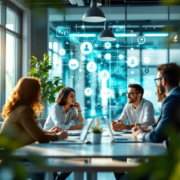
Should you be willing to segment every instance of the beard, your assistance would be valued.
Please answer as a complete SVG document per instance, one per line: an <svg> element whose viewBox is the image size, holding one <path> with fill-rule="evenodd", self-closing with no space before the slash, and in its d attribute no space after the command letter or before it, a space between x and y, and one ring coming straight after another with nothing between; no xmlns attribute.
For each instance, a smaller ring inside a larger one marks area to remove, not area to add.
<svg viewBox="0 0 180 180"><path fill-rule="evenodd" d="M127 100L129 101L128 102L129 104L134 103L137 101L137 97L133 98L132 100L132 98Z"/></svg>
<svg viewBox="0 0 180 180"><path fill-rule="evenodd" d="M156 88L158 88L158 92L160 95L164 95L165 93L165 89L162 85L161 82L160 85Z"/></svg>

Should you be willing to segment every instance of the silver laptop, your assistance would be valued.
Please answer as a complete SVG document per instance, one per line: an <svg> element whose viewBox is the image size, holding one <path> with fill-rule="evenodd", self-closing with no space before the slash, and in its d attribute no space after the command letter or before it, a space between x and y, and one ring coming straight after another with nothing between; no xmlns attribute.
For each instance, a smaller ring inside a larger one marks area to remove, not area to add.
<svg viewBox="0 0 180 180"><path fill-rule="evenodd" d="M93 121L93 119L87 119L87 120L84 126L83 127L82 131L79 137L79 139L74 140L70 140L66 139L68 140L62 140L54 141L52 142L51 140L50 144L57 145L63 145L68 144L66 145L73 144L83 144L86 138L91 125Z"/></svg>
<svg viewBox="0 0 180 180"><path fill-rule="evenodd" d="M133 141L133 143L137 142L135 143L140 142L144 142L141 140L134 140L131 138L125 138L127 137L121 138L114 138L111 128L109 124L108 118L105 116L104 117L105 121L107 125L109 133L111 140L112 141L116 143L132 143Z"/></svg>

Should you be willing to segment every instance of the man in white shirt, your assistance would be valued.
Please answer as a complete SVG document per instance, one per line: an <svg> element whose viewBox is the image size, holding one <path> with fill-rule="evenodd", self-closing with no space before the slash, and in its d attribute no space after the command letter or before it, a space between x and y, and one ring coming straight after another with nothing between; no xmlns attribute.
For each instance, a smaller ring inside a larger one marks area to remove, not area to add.
<svg viewBox="0 0 180 180"><path fill-rule="evenodd" d="M127 93L126 94L128 99L128 103L126 104L120 117L119 120L118 120L114 122L113 120L111 126L113 130L117 130L132 129L135 125L137 122L137 125L142 126L149 126L155 123L154 116L154 109L153 104L149 101L142 98L143 97L144 89L138 84L129 84L129 88ZM130 125L126 125L125 123L129 118Z"/></svg>

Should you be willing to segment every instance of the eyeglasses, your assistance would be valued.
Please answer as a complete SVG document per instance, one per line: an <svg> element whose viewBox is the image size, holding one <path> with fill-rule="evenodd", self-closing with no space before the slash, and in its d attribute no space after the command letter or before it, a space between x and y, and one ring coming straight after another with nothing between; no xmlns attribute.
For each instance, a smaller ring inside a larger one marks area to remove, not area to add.
<svg viewBox="0 0 180 180"><path fill-rule="evenodd" d="M158 80L160 80L164 77L159 77L161 78L156 78L154 79L156 86L158 84Z"/></svg>
<svg viewBox="0 0 180 180"><path fill-rule="evenodd" d="M134 94L140 94L138 93L128 92L127 91L126 96L130 95L131 96Z"/></svg>

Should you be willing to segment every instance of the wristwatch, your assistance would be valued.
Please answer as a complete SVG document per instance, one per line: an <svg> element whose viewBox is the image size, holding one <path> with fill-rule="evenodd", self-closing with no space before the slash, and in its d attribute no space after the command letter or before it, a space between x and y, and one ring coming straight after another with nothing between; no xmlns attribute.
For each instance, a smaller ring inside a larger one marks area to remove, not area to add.
<svg viewBox="0 0 180 180"><path fill-rule="evenodd" d="M130 126L128 124L127 126L127 130L130 130Z"/></svg>

